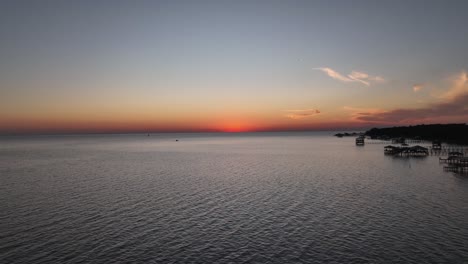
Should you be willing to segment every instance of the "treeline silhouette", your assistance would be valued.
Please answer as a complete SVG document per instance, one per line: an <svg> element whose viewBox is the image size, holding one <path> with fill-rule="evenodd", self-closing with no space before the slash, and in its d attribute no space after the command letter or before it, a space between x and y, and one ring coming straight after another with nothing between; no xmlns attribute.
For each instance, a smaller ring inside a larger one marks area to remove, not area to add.
<svg viewBox="0 0 468 264"><path fill-rule="evenodd" d="M405 126L384 128L373 128L365 132L365 135L375 139L382 139L401 138L399 137L426 140L432 140L430 141L438 140L443 142L459 144L468 144L468 125L464 124L432 124L428 125Z"/></svg>

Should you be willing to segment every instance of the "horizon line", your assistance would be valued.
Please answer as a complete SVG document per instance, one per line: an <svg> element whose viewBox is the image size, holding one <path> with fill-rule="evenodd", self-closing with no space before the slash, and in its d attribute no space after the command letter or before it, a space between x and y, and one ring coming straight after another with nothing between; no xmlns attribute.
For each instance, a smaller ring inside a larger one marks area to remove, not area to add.
<svg viewBox="0 0 468 264"><path fill-rule="evenodd" d="M120 135L129 134L171 134L169 133L177 134L204 133L236 134L247 133L269 133L292 132L336 132L340 131L349 132L360 132L369 130L375 128L406 127L425 125L466 125L466 123L431 123L427 124L421 123L423 124L403 124L399 125L393 124L394 125L385 124L370 126L339 128L341 127L329 128L281 128L261 129L249 130L229 131L225 131L218 129L196 129L192 130L188 129L176 130L101 130L82 130L52 129L34 130L26 131L28 130L18 131L0 131L0 136L22 136L45 135L45 136L52 135L98 135L102 134L115 135L122 134Z"/></svg>

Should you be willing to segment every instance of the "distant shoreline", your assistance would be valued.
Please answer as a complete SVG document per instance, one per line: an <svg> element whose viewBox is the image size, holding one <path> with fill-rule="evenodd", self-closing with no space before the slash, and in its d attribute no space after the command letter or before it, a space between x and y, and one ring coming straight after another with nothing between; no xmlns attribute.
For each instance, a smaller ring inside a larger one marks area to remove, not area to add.
<svg viewBox="0 0 468 264"><path fill-rule="evenodd" d="M373 139L380 139L387 140L395 138L403 138L424 140L433 141L439 141L447 143L468 145L468 125L464 124L432 124L430 125L424 125L406 126L382 128L373 128L365 132L365 135Z"/></svg>

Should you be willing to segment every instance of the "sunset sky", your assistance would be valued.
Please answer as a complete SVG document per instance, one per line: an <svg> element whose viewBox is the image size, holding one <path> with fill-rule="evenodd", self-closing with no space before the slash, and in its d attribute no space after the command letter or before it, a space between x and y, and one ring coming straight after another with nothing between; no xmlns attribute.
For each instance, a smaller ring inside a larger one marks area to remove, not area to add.
<svg viewBox="0 0 468 264"><path fill-rule="evenodd" d="M167 131L242 131L356 129L380 126L427 123L468 123L468 1L193 1L11 1L0 2L0 133L150 132Z"/></svg>

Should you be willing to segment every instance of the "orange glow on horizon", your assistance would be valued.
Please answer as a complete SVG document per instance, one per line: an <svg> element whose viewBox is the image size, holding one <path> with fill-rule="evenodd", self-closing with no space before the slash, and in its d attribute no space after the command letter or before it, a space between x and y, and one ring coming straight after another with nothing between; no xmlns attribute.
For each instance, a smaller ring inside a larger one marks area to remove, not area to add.
<svg viewBox="0 0 468 264"><path fill-rule="evenodd" d="M244 122L236 121L229 121L231 122L224 123L220 125L219 126L219 130L223 132L230 132L235 133L244 132L248 132L253 131L252 126Z"/></svg>
<svg viewBox="0 0 468 264"><path fill-rule="evenodd" d="M0 119L0 134L45 133L118 133L185 132L225 132L232 133L251 132L274 131L296 131L319 130L351 129L372 126L372 124L345 120L341 121L315 122L298 123L294 121L282 122L275 122L275 120L249 119L241 119L241 117L234 118L226 118L222 120L206 120L200 119L196 122L192 120L181 120L176 119L172 122L155 120L130 120L126 118L119 120L99 120L71 118L69 119L26 118L18 119Z"/></svg>

